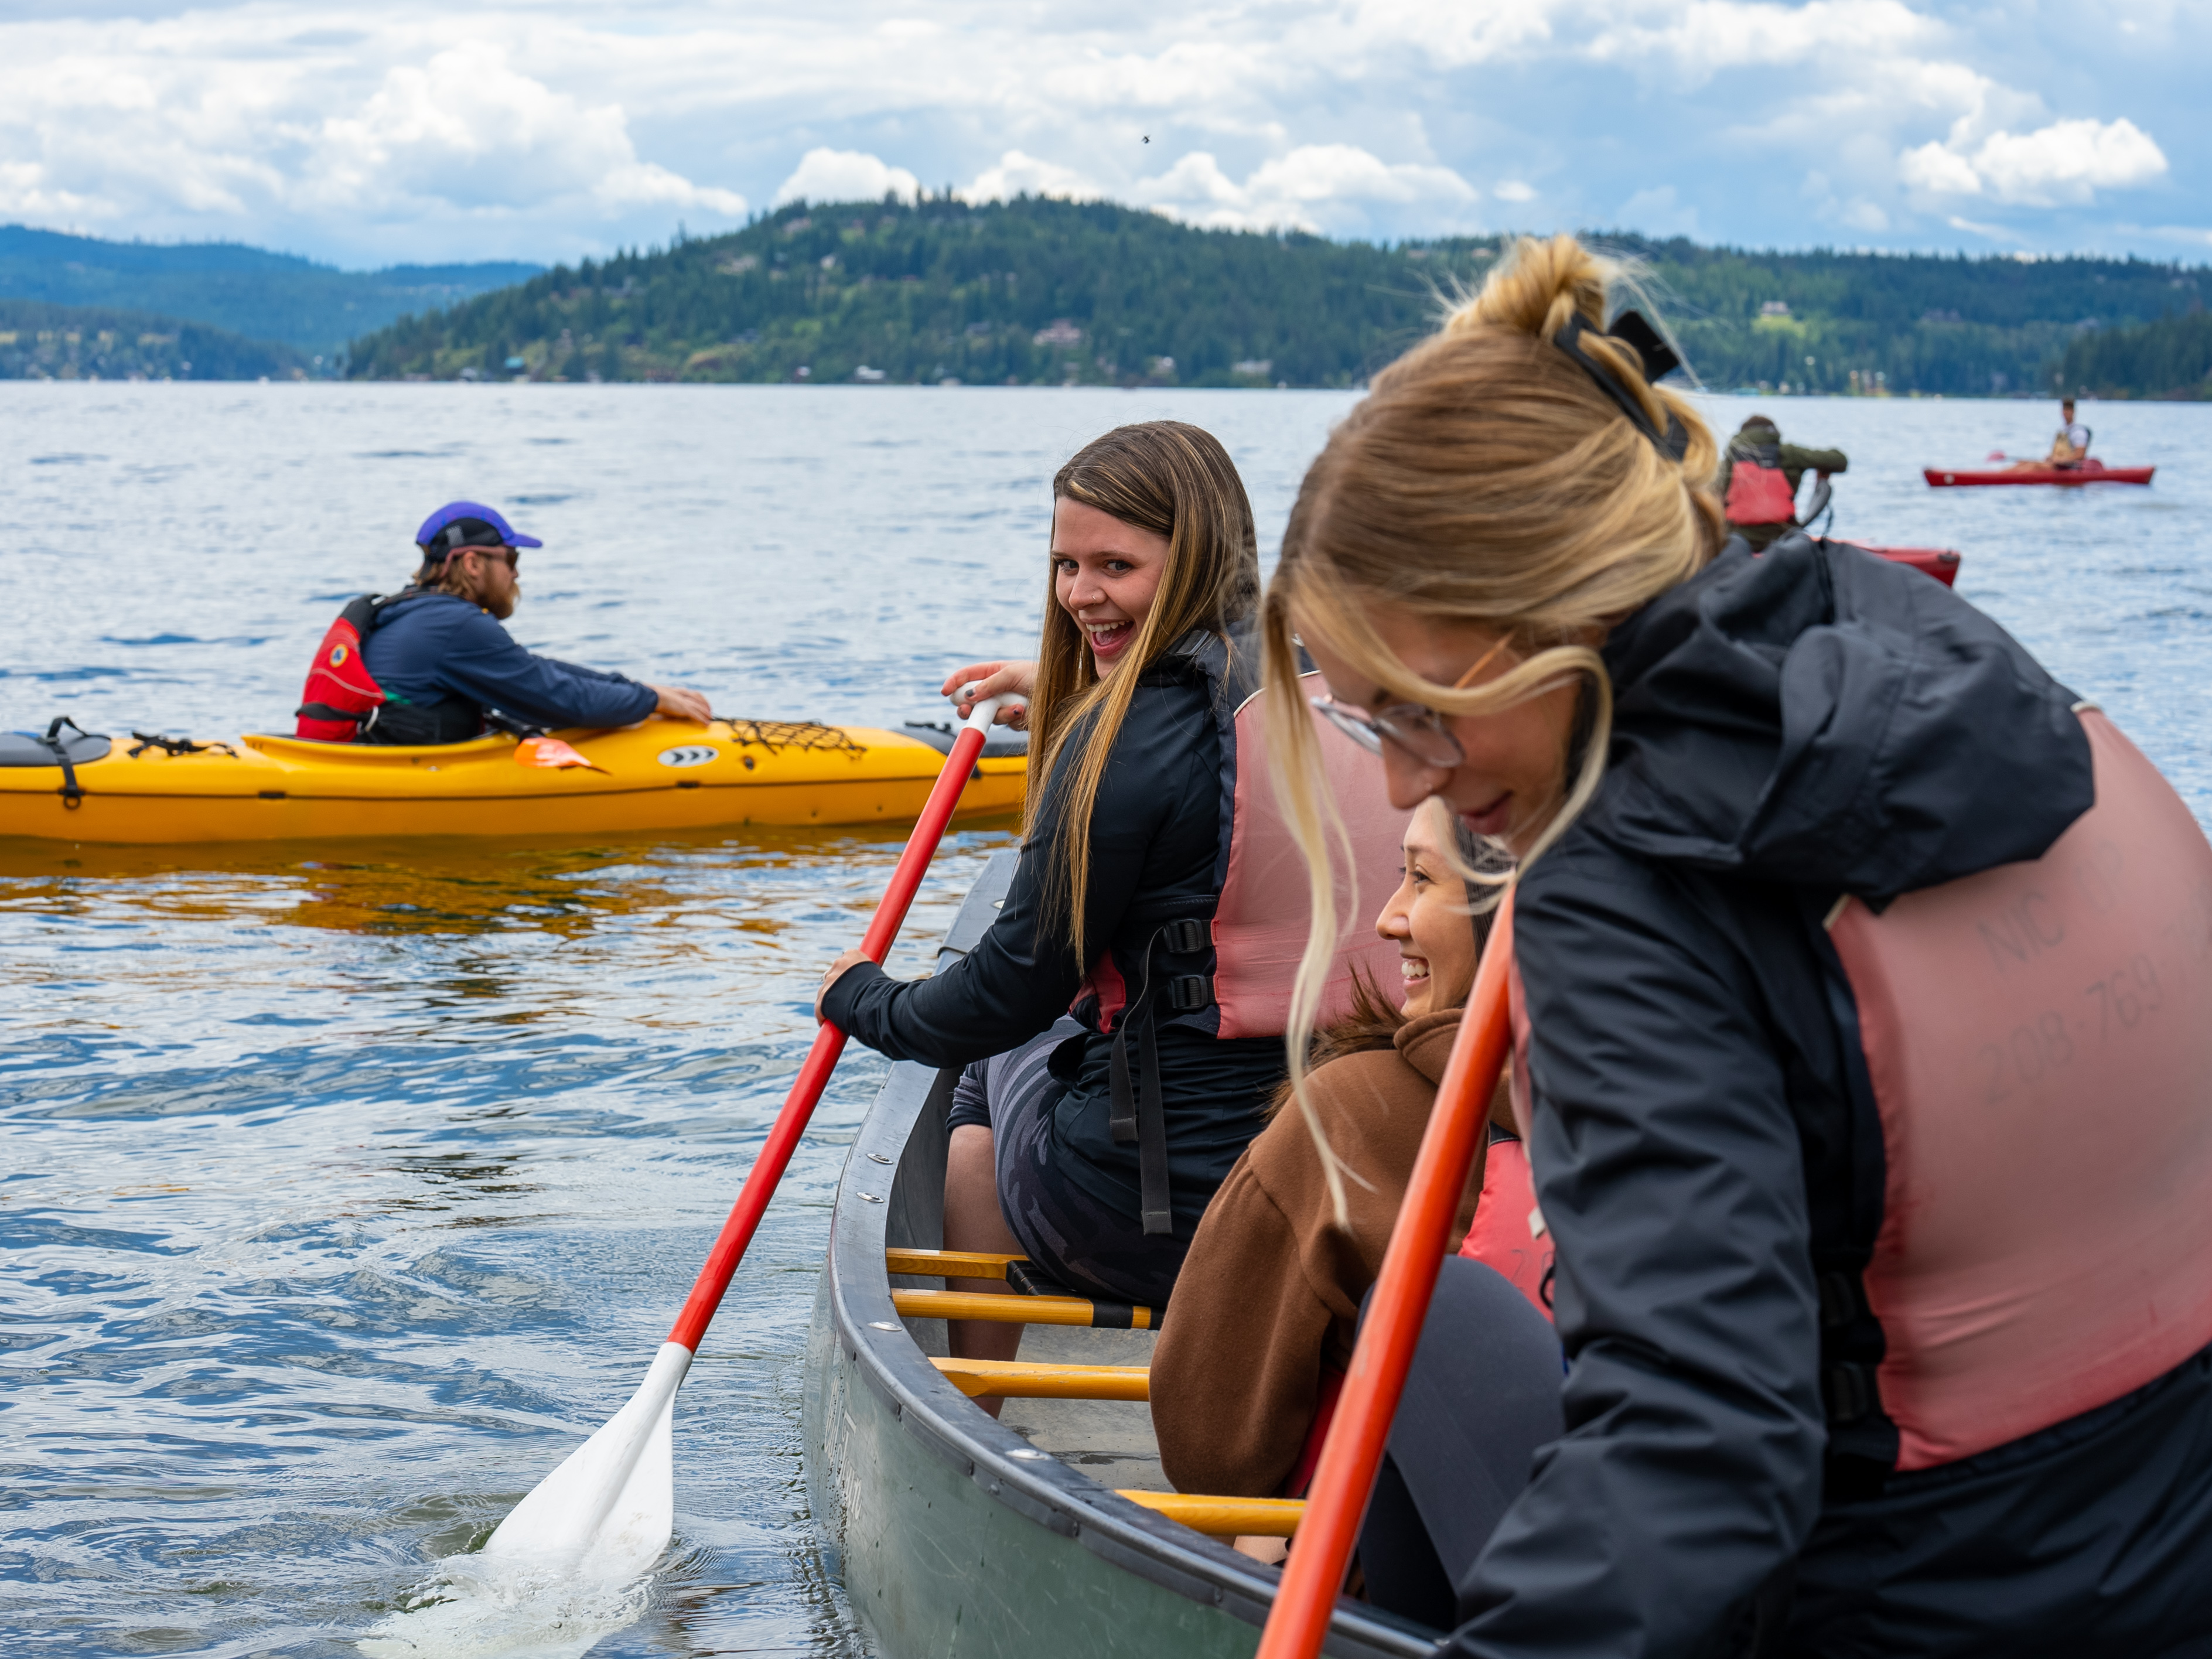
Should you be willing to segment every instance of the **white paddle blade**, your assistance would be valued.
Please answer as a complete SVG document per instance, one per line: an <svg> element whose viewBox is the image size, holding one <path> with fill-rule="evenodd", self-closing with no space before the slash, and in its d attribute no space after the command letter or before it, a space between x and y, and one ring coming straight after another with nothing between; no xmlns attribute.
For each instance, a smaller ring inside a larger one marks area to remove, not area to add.
<svg viewBox="0 0 2212 1659"><path fill-rule="evenodd" d="M647 1573L672 1537L672 1410L674 1398L693 1358L690 1350L672 1341L660 1347L641 1388L621 1410L516 1505L483 1547L478 1561L488 1572L521 1569L615 1585Z"/></svg>

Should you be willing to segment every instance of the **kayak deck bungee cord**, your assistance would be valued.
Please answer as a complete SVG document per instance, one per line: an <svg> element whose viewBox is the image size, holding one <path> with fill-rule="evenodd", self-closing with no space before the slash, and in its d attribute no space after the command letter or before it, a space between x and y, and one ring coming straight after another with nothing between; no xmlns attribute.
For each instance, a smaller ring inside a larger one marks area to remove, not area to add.
<svg viewBox="0 0 2212 1659"><path fill-rule="evenodd" d="M134 733L127 739L79 731L58 720L46 733L0 733L0 836L109 844L187 844L371 836L490 836L708 829L726 826L807 827L910 821L922 807L951 744L950 728L915 725L896 729L718 718L707 723L655 716L633 727L520 738L498 732L457 744L417 746L328 743L261 733L211 744ZM977 763L958 809L964 818L1017 811L1024 800L1026 738L996 735Z"/></svg>

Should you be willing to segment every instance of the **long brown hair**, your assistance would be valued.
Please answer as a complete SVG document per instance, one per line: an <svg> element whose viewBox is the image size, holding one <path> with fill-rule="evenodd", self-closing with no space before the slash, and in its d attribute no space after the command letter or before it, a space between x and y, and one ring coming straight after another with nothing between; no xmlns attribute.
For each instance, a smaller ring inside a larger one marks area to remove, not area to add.
<svg viewBox="0 0 2212 1659"><path fill-rule="evenodd" d="M1047 849L1042 919L1062 916L1078 966L1088 967L1084 913L1090 868L1090 830L1101 781L1141 674L1193 629L1204 629L1224 639L1252 616L1260 590L1255 530L1249 498L1227 451L1213 435L1188 422L1156 421L1117 427L1085 447L1055 474L1052 495L1091 507L1170 543L1165 566L1155 599L1117 672L1100 681L1083 629L1060 604L1049 562L1036 678L1031 697L1026 799L1030 827L1038 820L1063 749L1080 733L1082 745L1062 782L1057 845Z"/></svg>

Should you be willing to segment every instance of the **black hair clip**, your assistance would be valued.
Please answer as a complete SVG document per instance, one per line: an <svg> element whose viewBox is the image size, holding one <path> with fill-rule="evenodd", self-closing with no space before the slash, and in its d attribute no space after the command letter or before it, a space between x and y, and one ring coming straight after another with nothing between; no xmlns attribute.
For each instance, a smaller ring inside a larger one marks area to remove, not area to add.
<svg viewBox="0 0 2212 1659"><path fill-rule="evenodd" d="M1594 381L1662 454L1679 463L1686 453L1689 434L1670 412L1664 435L1656 428L1640 402L1615 376L1583 350L1578 342L1588 329L1578 314L1573 314L1553 343L1586 372ZM1661 377L1680 366L1680 360L1652 325L1638 313L1630 311L1620 313L1603 332L1623 341L1637 352L1646 383L1656 383Z"/></svg>

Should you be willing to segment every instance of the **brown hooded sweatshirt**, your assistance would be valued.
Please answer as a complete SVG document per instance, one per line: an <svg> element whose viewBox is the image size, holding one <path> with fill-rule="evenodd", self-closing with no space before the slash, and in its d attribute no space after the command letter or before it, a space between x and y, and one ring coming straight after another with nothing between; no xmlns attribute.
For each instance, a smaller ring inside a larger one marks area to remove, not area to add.
<svg viewBox="0 0 2212 1659"><path fill-rule="evenodd" d="M1377 1274L1463 1011L1455 1008L1407 1022L1389 1045L1342 1056L1316 1068L1310 1076L1310 1093L1329 1142L1345 1164L1349 1231L1336 1224L1320 1158L1302 1114L1294 1105L1281 1110L1241 1156L1206 1209L1179 1274L1151 1365L1151 1410L1164 1470L1179 1491L1230 1496L1273 1497L1293 1471L1316 1410L1324 1368L1341 1371L1348 1365L1361 1301ZM1486 1147L1480 1143L1452 1239L1466 1236L1481 1189Z"/></svg>

